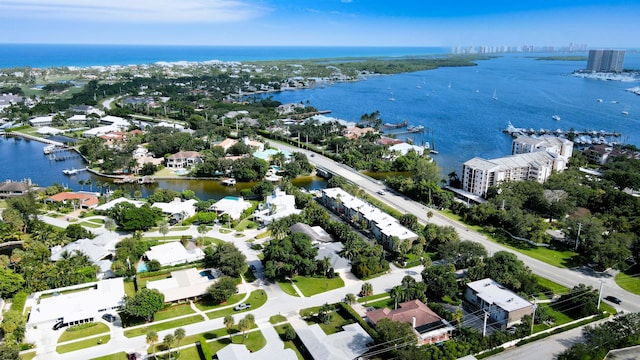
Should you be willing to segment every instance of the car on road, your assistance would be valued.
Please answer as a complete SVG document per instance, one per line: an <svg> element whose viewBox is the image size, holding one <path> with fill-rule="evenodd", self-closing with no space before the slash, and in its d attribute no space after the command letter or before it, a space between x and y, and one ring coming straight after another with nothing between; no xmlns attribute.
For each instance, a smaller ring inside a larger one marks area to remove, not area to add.
<svg viewBox="0 0 640 360"><path fill-rule="evenodd" d="M622 302L622 300L614 296L606 296L605 299L606 300L616 304L621 304Z"/></svg>
<svg viewBox="0 0 640 360"><path fill-rule="evenodd" d="M234 308L235 311L239 311L244 310L251 308L251 306L250 304L243 303L236 305Z"/></svg>
<svg viewBox="0 0 640 360"><path fill-rule="evenodd" d="M268 226L264 224L260 224L257 228L257 230L261 230L267 227Z"/></svg>
<svg viewBox="0 0 640 360"><path fill-rule="evenodd" d="M116 318L114 315L107 313L102 316L102 320L103 319L108 322L115 322Z"/></svg>
<svg viewBox="0 0 640 360"><path fill-rule="evenodd" d="M256 267L254 265L250 265L249 267L252 272L255 272L256 271Z"/></svg>
<svg viewBox="0 0 640 360"><path fill-rule="evenodd" d="M379 190L378 189L377 194L381 195L385 195L386 194L384 190Z"/></svg>

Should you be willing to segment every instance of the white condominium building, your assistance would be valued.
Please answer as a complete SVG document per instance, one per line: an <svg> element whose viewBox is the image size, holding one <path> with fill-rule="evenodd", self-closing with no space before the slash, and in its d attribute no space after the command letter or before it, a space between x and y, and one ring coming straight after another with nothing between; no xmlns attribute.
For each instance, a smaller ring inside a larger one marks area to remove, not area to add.
<svg viewBox="0 0 640 360"><path fill-rule="evenodd" d="M512 155L542 151L547 151L558 155L567 161L572 156L573 148L573 142L569 140L554 136L547 135L539 137L520 136L512 141Z"/></svg>

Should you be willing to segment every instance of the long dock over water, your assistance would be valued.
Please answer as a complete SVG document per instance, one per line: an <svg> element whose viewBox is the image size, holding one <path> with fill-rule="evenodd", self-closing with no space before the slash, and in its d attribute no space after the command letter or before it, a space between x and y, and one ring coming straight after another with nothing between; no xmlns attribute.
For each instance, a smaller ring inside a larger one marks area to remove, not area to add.
<svg viewBox="0 0 640 360"><path fill-rule="evenodd" d="M571 139L576 144L586 145L595 144L619 144L618 139L622 136L621 132L600 130L599 131L587 129L583 130L573 130L575 129L565 130L560 129L552 130L548 129L518 128L514 126L509 122L507 127L501 131L515 138L522 135L533 136L541 136L545 135Z"/></svg>

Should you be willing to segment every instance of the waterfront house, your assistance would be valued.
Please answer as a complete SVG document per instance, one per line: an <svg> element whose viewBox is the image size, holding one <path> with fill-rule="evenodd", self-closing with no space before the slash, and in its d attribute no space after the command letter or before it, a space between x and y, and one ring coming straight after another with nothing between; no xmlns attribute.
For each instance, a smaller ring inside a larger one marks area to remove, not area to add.
<svg viewBox="0 0 640 360"><path fill-rule="evenodd" d="M236 220L241 218L243 212L251 207L251 203L245 200L241 197L226 196L215 203L208 209L211 211L215 211L218 215L227 214L232 220Z"/></svg>
<svg viewBox="0 0 640 360"><path fill-rule="evenodd" d="M29 191L31 187L31 183L29 180L21 181L16 181L6 180L0 184L0 199L4 199L19 196L25 195Z"/></svg>
<svg viewBox="0 0 640 360"><path fill-rule="evenodd" d="M343 137L353 140L357 139L362 136L370 132L374 133L379 132L375 129L370 127L362 128L354 126L353 127L349 127L342 130Z"/></svg>
<svg viewBox="0 0 640 360"><path fill-rule="evenodd" d="M238 140L229 138L227 138L220 142L218 142L213 144L213 146L218 146L223 148L225 153L234 145L238 142Z"/></svg>
<svg viewBox="0 0 640 360"><path fill-rule="evenodd" d="M200 153L195 151L181 151L168 157L166 161L166 166L169 168L181 168L183 169L188 168L197 164L201 164L203 161Z"/></svg>
<svg viewBox="0 0 640 360"><path fill-rule="evenodd" d="M422 146L414 145L406 143L401 143L399 144L395 144L389 147L389 150L393 152L397 152L404 156L412 150L416 152L418 155L422 156L426 149L428 152L429 146Z"/></svg>
<svg viewBox="0 0 640 360"><path fill-rule="evenodd" d="M500 327L509 327L521 323L522 317L526 315L533 315L534 309L534 304L522 298L495 281L489 278L467 283L464 293L464 299L474 310L481 310L487 313L492 325Z"/></svg>
<svg viewBox="0 0 640 360"><path fill-rule="evenodd" d="M295 196L286 194L283 190L276 188L272 194L266 197L264 209L255 213L255 218L264 224L268 224L278 219L295 214L299 214L303 211L295 207Z"/></svg>
<svg viewBox="0 0 640 360"><path fill-rule="evenodd" d="M196 205L197 201L195 199L183 200L179 198L174 198L174 200L170 202L157 202L153 203L152 207L160 209L163 213L170 216L174 219L178 221L182 221L196 214Z"/></svg>
<svg viewBox="0 0 640 360"><path fill-rule="evenodd" d="M388 308L377 309L366 313L367 321L375 325L382 319L387 319L394 321L410 323L415 333L418 337L420 345L435 344L449 340L455 328L418 299L410 301L399 303L397 309L391 310Z"/></svg>
<svg viewBox="0 0 640 360"><path fill-rule="evenodd" d="M50 115L48 116L44 116L36 117L32 119L29 120L29 124L34 127L51 126L52 124L53 117L54 116Z"/></svg>

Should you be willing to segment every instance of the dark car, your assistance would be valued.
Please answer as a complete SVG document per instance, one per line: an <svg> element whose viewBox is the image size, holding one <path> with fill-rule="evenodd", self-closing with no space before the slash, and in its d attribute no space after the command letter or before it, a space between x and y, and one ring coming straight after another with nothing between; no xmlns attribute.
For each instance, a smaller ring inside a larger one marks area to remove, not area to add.
<svg viewBox="0 0 640 360"><path fill-rule="evenodd" d="M614 296L606 296L605 299L606 300L616 304L621 304L622 302L622 300Z"/></svg>
<svg viewBox="0 0 640 360"><path fill-rule="evenodd" d="M64 322L61 320L54 324L54 325L52 329L54 330L58 330L63 327L65 326Z"/></svg>
<svg viewBox="0 0 640 360"><path fill-rule="evenodd" d="M102 316L102 320L103 319L108 322L113 322L117 319L116 318L114 315L110 314L107 313Z"/></svg>
<svg viewBox="0 0 640 360"><path fill-rule="evenodd" d="M254 265L250 265L249 267L251 271L255 272L256 271L256 267Z"/></svg>
<svg viewBox="0 0 640 360"><path fill-rule="evenodd" d="M137 354L135 353L130 353L128 354L127 355L127 359L130 360L137 360Z"/></svg>

